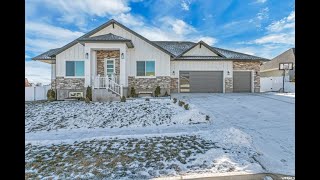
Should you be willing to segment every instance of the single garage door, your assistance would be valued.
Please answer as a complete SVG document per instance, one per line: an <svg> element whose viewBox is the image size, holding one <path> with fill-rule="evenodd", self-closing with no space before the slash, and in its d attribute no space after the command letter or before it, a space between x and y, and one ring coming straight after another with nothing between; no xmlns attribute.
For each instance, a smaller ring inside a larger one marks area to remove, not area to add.
<svg viewBox="0 0 320 180"><path fill-rule="evenodd" d="M233 92L251 92L251 72L249 71L234 71L233 74Z"/></svg>
<svg viewBox="0 0 320 180"><path fill-rule="evenodd" d="M207 92L222 93L223 91L223 71L180 71L180 92L190 92L209 93Z"/></svg>

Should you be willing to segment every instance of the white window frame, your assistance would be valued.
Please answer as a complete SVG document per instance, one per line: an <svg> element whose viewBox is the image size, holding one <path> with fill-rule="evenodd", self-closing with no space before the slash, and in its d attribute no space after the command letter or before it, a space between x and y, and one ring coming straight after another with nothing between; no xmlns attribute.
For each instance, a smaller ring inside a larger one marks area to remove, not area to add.
<svg viewBox="0 0 320 180"><path fill-rule="evenodd" d="M115 58L108 58L110 59L106 58L104 59L104 63L105 67L104 65L105 73L104 72L106 78L108 75L107 69L111 69L109 68L107 68L107 64L108 66L107 61L113 61L113 75L115 75L115 70L116 72L115 67Z"/></svg>
<svg viewBox="0 0 320 180"><path fill-rule="evenodd" d="M136 68L135 78L156 78L156 61L154 60L138 60L140 61L136 61L135 65L136 67L135 70ZM149 61L154 62L154 71L155 75L153 76L146 76L146 62ZM137 69L137 62L145 62L145 76L137 76L137 72L138 74Z"/></svg>
<svg viewBox="0 0 320 180"><path fill-rule="evenodd" d="M80 59L77 59L73 60L66 60L64 64L65 68L64 73L65 73L64 78L85 78L85 60ZM68 76L66 75L66 71L67 65L66 67L67 62L71 62L69 61L83 61L84 63L84 75L82 76Z"/></svg>

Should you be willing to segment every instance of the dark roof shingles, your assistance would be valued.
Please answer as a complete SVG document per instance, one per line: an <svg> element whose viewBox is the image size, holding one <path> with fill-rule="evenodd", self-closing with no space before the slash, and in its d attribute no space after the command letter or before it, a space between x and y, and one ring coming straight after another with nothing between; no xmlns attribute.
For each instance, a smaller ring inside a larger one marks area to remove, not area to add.
<svg viewBox="0 0 320 180"><path fill-rule="evenodd" d="M86 41L84 40L95 41L131 41L128 39L124 38L120 36L115 35L111 33L108 33L110 34L106 34L92 37L83 37L78 39L81 41Z"/></svg>
<svg viewBox="0 0 320 180"><path fill-rule="evenodd" d="M61 48L54 48L56 49L51 49L31 59L34 60L51 60L53 59L54 61L55 57L52 57L56 55L55 53Z"/></svg>

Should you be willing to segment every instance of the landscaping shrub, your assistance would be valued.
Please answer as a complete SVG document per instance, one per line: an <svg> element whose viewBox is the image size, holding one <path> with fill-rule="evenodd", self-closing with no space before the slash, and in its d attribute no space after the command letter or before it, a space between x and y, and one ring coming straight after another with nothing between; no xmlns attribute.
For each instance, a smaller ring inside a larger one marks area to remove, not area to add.
<svg viewBox="0 0 320 180"><path fill-rule="evenodd" d="M148 98L146 98L145 101L150 101L150 99Z"/></svg>
<svg viewBox="0 0 320 180"><path fill-rule="evenodd" d="M131 87L130 94L131 97L136 97L137 95L134 87Z"/></svg>
<svg viewBox="0 0 320 180"><path fill-rule="evenodd" d="M178 105L182 107L185 103L186 102L180 101L179 100Z"/></svg>
<svg viewBox="0 0 320 180"><path fill-rule="evenodd" d="M154 92L156 98L157 97L160 95L160 89L161 91L160 86L157 86Z"/></svg>
<svg viewBox="0 0 320 180"><path fill-rule="evenodd" d="M50 101L54 101L56 98L56 94L54 90L53 89L49 89L51 90L48 90L47 95L47 99Z"/></svg>
<svg viewBox="0 0 320 180"><path fill-rule="evenodd" d="M126 102L126 97L124 96L122 96L120 100L120 102Z"/></svg>
<svg viewBox="0 0 320 180"><path fill-rule="evenodd" d="M206 116L206 120L209 121L210 118L207 114Z"/></svg>
<svg viewBox="0 0 320 180"><path fill-rule="evenodd" d="M166 96L169 96L167 92L167 90L164 95L164 96L168 97Z"/></svg>
<svg viewBox="0 0 320 180"><path fill-rule="evenodd" d="M90 100L87 96L85 99L85 103L90 103Z"/></svg>
<svg viewBox="0 0 320 180"><path fill-rule="evenodd" d="M86 90L86 96L91 102L92 100L92 89L89 85Z"/></svg>
<svg viewBox="0 0 320 180"><path fill-rule="evenodd" d="M189 104L185 104L184 107L185 110L189 110Z"/></svg>
<svg viewBox="0 0 320 180"><path fill-rule="evenodd" d="M176 103L177 102L177 98L173 98L173 103Z"/></svg>

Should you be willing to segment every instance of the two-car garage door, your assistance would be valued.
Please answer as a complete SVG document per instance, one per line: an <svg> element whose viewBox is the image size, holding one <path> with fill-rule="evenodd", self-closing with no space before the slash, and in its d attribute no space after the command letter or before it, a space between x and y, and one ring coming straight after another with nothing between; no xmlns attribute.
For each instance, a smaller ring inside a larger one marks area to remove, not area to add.
<svg viewBox="0 0 320 180"><path fill-rule="evenodd" d="M206 93L223 93L223 71L180 71L179 73L180 91L181 93L185 92ZM233 92L251 92L252 83L251 80L251 71L234 71L233 74Z"/></svg>
<svg viewBox="0 0 320 180"><path fill-rule="evenodd" d="M190 92L209 93L207 92L222 93L223 91L223 71L180 71L180 92Z"/></svg>

